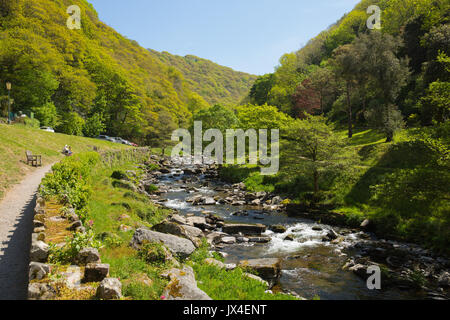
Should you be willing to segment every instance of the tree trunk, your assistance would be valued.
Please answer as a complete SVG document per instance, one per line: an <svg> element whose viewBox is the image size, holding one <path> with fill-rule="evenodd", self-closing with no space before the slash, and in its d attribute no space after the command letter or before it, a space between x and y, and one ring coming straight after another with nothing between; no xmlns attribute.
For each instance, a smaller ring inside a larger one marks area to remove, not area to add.
<svg viewBox="0 0 450 320"><path fill-rule="evenodd" d="M319 192L319 185L318 181L319 177L319 174L317 170L315 170L314 173L314 192L316 196Z"/></svg>
<svg viewBox="0 0 450 320"><path fill-rule="evenodd" d="M347 98L348 116L348 137L351 138L352 138L353 134L353 130L352 113L352 109L350 97L350 82L347 82L347 86L346 90L347 94Z"/></svg>

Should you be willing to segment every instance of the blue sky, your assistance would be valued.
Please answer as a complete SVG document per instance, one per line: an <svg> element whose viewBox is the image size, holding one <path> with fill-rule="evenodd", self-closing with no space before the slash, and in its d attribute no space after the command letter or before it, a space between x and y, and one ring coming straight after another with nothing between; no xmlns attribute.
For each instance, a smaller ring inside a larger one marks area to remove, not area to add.
<svg viewBox="0 0 450 320"><path fill-rule="evenodd" d="M283 54L297 50L304 45L312 38L343 16L343 14L352 10L359 0L87 0L92 3L98 12L101 20L129 38L138 41L141 46L180 55L192 54L238 70L258 75L272 72Z"/></svg>

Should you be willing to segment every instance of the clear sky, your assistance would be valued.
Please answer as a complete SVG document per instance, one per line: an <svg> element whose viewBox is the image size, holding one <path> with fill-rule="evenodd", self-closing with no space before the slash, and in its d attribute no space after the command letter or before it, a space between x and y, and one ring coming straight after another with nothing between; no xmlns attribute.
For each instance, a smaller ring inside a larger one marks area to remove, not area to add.
<svg viewBox="0 0 450 320"><path fill-rule="evenodd" d="M98 12L101 20L128 38L138 41L141 46L159 51L165 51L182 56L192 54L238 70L258 75L272 72L282 54L298 50L313 37L335 22L352 9L360 0L87 0L92 3Z"/></svg>

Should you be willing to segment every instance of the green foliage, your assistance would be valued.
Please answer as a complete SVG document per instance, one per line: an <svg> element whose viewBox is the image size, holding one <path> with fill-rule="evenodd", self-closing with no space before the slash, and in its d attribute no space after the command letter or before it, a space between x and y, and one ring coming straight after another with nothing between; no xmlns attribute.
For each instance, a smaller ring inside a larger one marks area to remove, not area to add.
<svg viewBox="0 0 450 320"><path fill-rule="evenodd" d="M58 117L57 110L54 104L50 102L40 107L36 107L32 108L32 112L33 111L35 116L40 122L41 126L56 127L58 123Z"/></svg>
<svg viewBox="0 0 450 320"><path fill-rule="evenodd" d="M104 119L102 115L98 113L96 113L86 120L83 129L84 136L89 137L96 137L103 133L106 128L106 126L104 123Z"/></svg>
<svg viewBox="0 0 450 320"><path fill-rule="evenodd" d="M224 133L228 129L232 129L237 127L239 122L233 111L226 107L219 105L215 105L209 109L201 110L194 115L194 121L202 121L203 130L214 129L218 129Z"/></svg>
<svg viewBox="0 0 450 320"><path fill-rule="evenodd" d="M57 129L60 132L69 135L83 136L83 128L85 124L85 120L79 115L75 112L68 112L70 113L66 113L62 114L61 118L61 122Z"/></svg>
<svg viewBox="0 0 450 320"><path fill-rule="evenodd" d="M98 249L102 247L102 243L94 238L94 234L92 230L88 230L85 234L80 232L74 234L73 237L67 237L65 241L65 245L62 247L58 247L55 245L50 246L50 253L49 260L51 263L62 264L67 264L74 263L77 256L82 249L87 248L94 248Z"/></svg>
<svg viewBox="0 0 450 320"><path fill-rule="evenodd" d="M31 128L35 128L36 129L40 127L40 123L38 119L34 119L26 117L22 119L24 125Z"/></svg>
<svg viewBox="0 0 450 320"><path fill-rule="evenodd" d="M218 104L231 105L236 105L245 97L252 85L256 77L242 72L238 72L226 67L220 66L208 60L189 55L184 57L173 55L169 53L150 50L150 53L164 63L175 68L181 72L186 81L189 88L198 95L191 95L191 101L195 106L191 105L189 109L194 112L207 106L205 101L210 105Z"/></svg>
<svg viewBox="0 0 450 320"><path fill-rule="evenodd" d="M92 167L100 160L98 153L90 152L92 153L85 153L66 158L62 161L54 165L52 169L52 173L48 174L42 181L40 189L40 193L44 196L55 196L63 203L81 211L86 208L91 192L89 184L89 178Z"/></svg>
<svg viewBox="0 0 450 320"><path fill-rule="evenodd" d="M250 90L250 94L249 95L251 100L250 100L252 104L261 105L267 104L269 99L269 94L275 82L274 74L266 74L266 75L258 77L254 84Z"/></svg>
<svg viewBox="0 0 450 320"><path fill-rule="evenodd" d="M168 249L165 248L162 244L158 243L144 243L142 247L138 252L138 256L145 261L150 264L157 265L162 265L166 262L166 258L168 253Z"/></svg>

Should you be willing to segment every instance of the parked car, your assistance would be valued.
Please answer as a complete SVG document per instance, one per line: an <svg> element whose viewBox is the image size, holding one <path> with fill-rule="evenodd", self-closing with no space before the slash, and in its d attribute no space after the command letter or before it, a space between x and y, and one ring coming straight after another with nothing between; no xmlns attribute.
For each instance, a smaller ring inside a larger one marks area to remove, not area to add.
<svg viewBox="0 0 450 320"><path fill-rule="evenodd" d="M106 135L99 135L96 139L107 141L110 141L110 137Z"/></svg>
<svg viewBox="0 0 450 320"><path fill-rule="evenodd" d="M50 127L41 127L40 129L44 131L55 133L54 129Z"/></svg>

